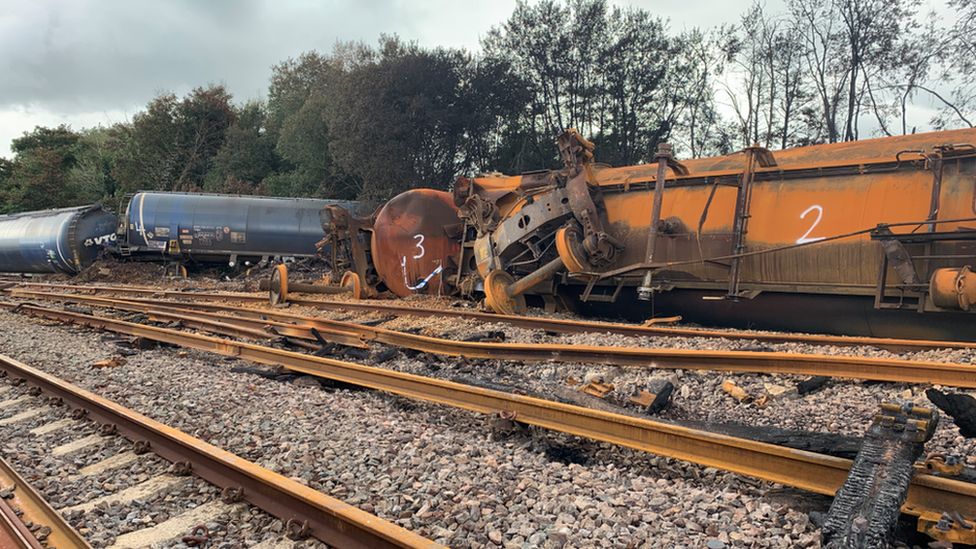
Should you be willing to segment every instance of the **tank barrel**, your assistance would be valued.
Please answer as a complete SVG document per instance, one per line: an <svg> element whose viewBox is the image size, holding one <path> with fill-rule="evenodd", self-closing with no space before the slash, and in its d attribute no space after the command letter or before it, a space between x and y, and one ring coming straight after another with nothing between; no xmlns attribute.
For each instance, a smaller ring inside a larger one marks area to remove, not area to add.
<svg viewBox="0 0 976 549"><path fill-rule="evenodd" d="M77 274L92 264L102 249L113 244L116 238L117 218L97 205L85 206L14 214L0 216L0 272L21 273L60 273L72 275Z"/></svg>

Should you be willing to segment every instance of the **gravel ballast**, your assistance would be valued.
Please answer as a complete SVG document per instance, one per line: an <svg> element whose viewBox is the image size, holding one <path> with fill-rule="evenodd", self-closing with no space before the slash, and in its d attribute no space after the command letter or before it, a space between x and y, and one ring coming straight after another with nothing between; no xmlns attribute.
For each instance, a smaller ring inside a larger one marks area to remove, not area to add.
<svg viewBox="0 0 976 549"><path fill-rule="evenodd" d="M819 544L819 532L808 517L810 498L770 497L767 485L733 475L614 447L532 430L505 436L493 433L485 417L369 391L320 388L318 382L284 383L229 370L243 363L205 353L167 349L143 351L114 368L93 369L92 363L113 356L116 350L100 335L82 328L50 325L10 313L0 313L0 351L118 402L440 542L459 547L698 547L727 545L749 547L811 547ZM412 368L404 357L392 361L399 370ZM563 365L543 365L563 376ZM824 501L813 500L821 512ZM682 396L691 404L696 395Z"/></svg>
<svg viewBox="0 0 976 549"><path fill-rule="evenodd" d="M94 547L108 547L120 541L120 535L140 536L145 532L195 509L206 506L224 510L202 514L209 538L209 547L227 549L252 546L262 542L275 543L282 539L283 526L281 521L247 504L226 505L220 503L221 490L196 477L172 477L171 464L151 453L140 455L126 465L109 468L93 474L81 474L83 468L131 450L132 444L119 435L99 436L97 423L88 419L75 420L69 425L45 434L30 433L32 429L69 418L71 410L67 406L54 404L42 397L29 395L27 386L22 385L5 391L2 400L26 396L26 402L0 410L0 419L12 417L22 410L40 409L44 412L28 420L0 425L0 451L8 461L55 509L59 509L69 525L74 528ZM130 489L152 484L166 478L174 480L156 489L147 489L136 498L113 501L99 501ZM99 439L97 443L64 453L53 452L66 443L83 440L90 436ZM180 540L189 530L175 531L173 541L151 544L152 547L189 547ZM307 547L325 547L312 539ZM10 379L2 378L0 387L8 387Z"/></svg>

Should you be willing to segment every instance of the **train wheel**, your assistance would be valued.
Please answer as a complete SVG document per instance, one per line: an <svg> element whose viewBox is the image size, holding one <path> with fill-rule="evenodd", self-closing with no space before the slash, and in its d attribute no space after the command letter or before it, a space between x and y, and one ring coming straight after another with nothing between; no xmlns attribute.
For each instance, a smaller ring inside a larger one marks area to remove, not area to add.
<svg viewBox="0 0 976 549"><path fill-rule="evenodd" d="M341 287L350 289L349 295L354 299L359 300L363 299L365 296L363 291L364 287L358 274L352 271L347 271L342 276L340 284Z"/></svg>
<svg viewBox="0 0 976 549"><path fill-rule="evenodd" d="M555 238L555 242L558 254L569 273L577 273L587 271L587 264L580 240L579 230L572 226L560 228L556 233Z"/></svg>
<svg viewBox="0 0 976 549"><path fill-rule="evenodd" d="M508 315L515 315L524 314L527 309L525 298L523 295L511 296L507 288L515 282L513 277L505 271L499 270L494 270L488 274L484 281L485 303L493 312Z"/></svg>
<svg viewBox="0 0 976 549"><path fill-rule="evenodd" d="M269 290L269 300L271 305L274 306L287 301L288 293L288 270L285 264L278 264L272 272Z"/></svg>

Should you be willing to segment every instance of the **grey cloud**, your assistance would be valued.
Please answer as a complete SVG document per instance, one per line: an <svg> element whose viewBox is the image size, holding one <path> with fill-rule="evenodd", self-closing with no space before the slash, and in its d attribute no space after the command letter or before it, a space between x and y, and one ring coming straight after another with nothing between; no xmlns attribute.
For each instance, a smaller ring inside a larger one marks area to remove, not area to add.
<svg viewBox="0 0 976 549"><path fill-rule="evenodd" d="M184 92L192 87L209 83L225 83L236 96L246 98L260 97L266 88L271 65L310 49L328 50L339 40L375 41L381 33L394 33L429 44L441 43L445 37L450 45L476 47L478 36L506 16L512 6L497 2L469 10L448 1L437 1L418 9L415 3L397 0L373 0L362 2L316 2L149 0L48 0L9 4L0 19L0 103L0 109L14 105L40 105L55 111L86 111L120 108L144 102L160 91ZM474 20L456 18L469 13Z"/></svg>
<svg viewBox="0 0 976 549"><path fill-rule="evenodd" d="M182 94L197 86L222 82L239 101L265 97L272 65L308 50L330 51L337 41L359 40L374 44L381 34L396 34L427 46L441 45L474 49L488 30L508 18L516 0L34 0L5 2L0 14L0 126L0 157L11 139L37 124L48 125L62 121L79 128L90 124L116 122L138 112L153 96L166 91ZM670 4L652 0L610 0L617 4L638 6L670 19L674 31L735 21L748 2L741 0L717 6L711 0L694 0Z"/></svg>

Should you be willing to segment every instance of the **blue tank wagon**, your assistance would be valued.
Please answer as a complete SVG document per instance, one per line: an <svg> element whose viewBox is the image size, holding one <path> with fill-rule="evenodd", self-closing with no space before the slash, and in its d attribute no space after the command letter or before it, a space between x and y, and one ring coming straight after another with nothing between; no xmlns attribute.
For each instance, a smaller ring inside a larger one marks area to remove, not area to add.
<svg viewBox="0 0 976 549"><path fill-rule="evenodd" d="M167 257L205 263L227 263L232 266L242 263L278 257L306 257L317 255L316 244L323 239L323 216L328 216L325 206L334 203L355 211L359 205L355 202L318 199L264 197L252 196L164 192L139 192L129 200L119 231L119 252L149 260Z"/></svg>
<svg viewBox="0 0 976 549"><path fill-rule="evenodd" d="M117 216L96 205L78 207L29 212L0 216L0 272L17 273L53 273L76 274L93 263L101 249L116 239Z"/></svg>

